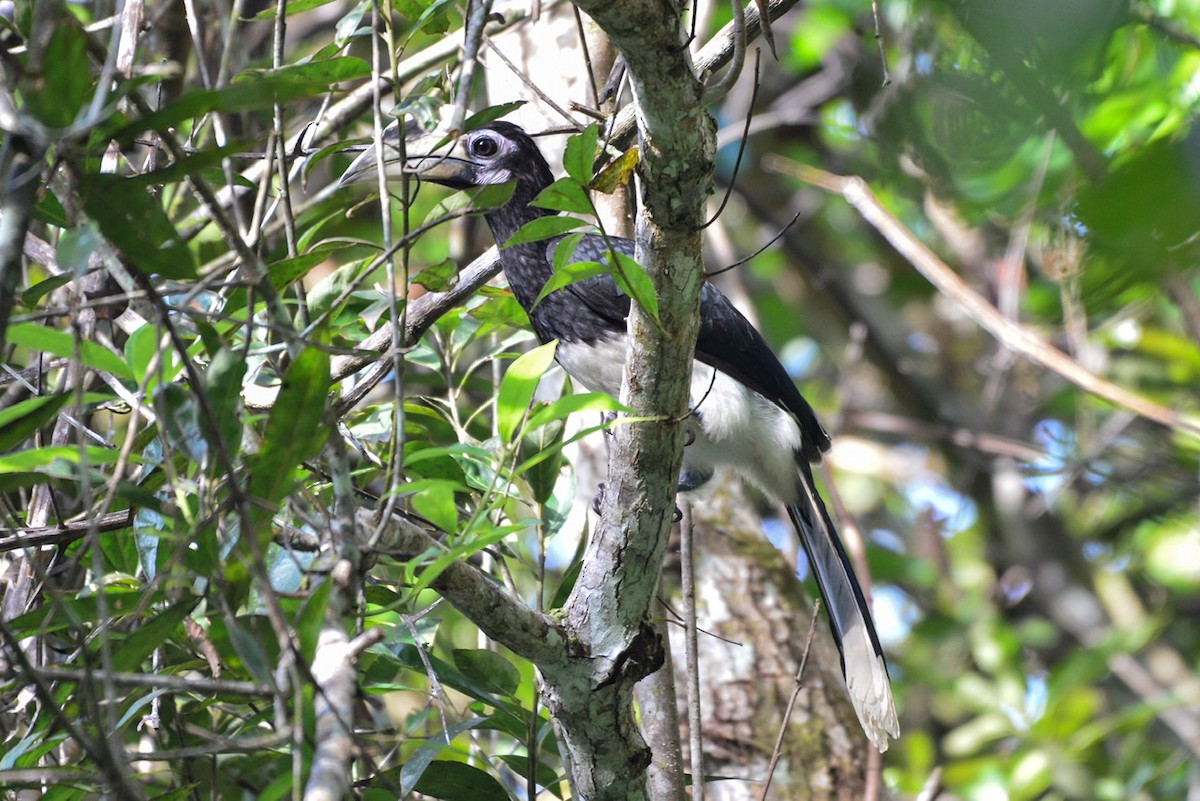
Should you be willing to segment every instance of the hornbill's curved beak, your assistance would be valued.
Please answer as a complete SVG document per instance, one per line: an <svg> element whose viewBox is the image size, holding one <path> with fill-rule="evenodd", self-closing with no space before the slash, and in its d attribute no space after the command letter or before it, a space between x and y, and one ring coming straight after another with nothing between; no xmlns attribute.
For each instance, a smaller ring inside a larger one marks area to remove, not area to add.
<svg viewBox="0 0 1200 801"><path fill-rule="evenodd" d="M471 162L450 155L456 141L439 132L424 133L410 124L402 142L399 124L395 121L384 129L381 146L383 157L382 169L387 180L398 180L406 174L448 185L470 185L468 179L473 168ZM357 156L339 179L338 185L342 187L375 179L379 168L376 146L371 144Z"/></svg>

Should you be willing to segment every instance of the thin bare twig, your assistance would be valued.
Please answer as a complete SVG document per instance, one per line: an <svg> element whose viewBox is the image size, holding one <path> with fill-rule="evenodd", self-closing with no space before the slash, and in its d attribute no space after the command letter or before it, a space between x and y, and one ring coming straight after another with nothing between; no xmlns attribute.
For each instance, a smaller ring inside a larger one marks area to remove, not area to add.
<svg viewBox="0 0 1200 801"><path fill-rule="evenodd" d="M269 686L247 681L225 680L175 675L113 672L109 678L115 686L161 690L174 692L212 695L216 694L271 697L274 690ZM37 668L38 675L50 681L77 682L89 680L88 671L44 666ZM27 680L27 676L11 668L2 676L6 679Z"/></svg>
<svg viewBox="0 0 1200 801"><path fill-rule="evenodd" d="M677 499L681 515L680 525L681 543L681 590L683 599L685 626L685 666L687 678L687 698L690 764L692 776L692 801L704 801L705 793L703 741L699 675L693 525L691 503L682 497Z"/></svg>
<svg viewBox="0 0 1200 801"><path fill-rule="evenodd" d="M872 0L872 8L873 22L875 29L874 37L877 43L883 76L882 87L887 87L891 82L887 61L886 52L883 37L883 31L880 19L878 0Z"/></svg>
<svg viewBox="0 0 1200 801"><path fill-rule="evenodd" d="M746 27L746 14L741 0L732 0L733 22L732 35L733 51L730 66L720 79L705 87L705 98L710 102L720 99L726 95L740 77L743 66L748 39Z"/></svg>
<svg viewBox="0 0 1200 801"><path fill-rule="evenodd" d="M722 200L717 210L702 227L706 228L714 223L723 212L733 192L745 151L760 86L760 51L757 47L755 51L754 77L751 95L746 115L745 124L739 143L736 159Z"/></svg>
<svg viewBox="0 0 1200 801"><path fill-rule="evenodd" d="M766 801L776 768L782 753L782 747L790 718L803 686L803 677L817 627L817 622L822 602L818 599L813 602L813 611L799 666L795 678L795 686L784 712L773 750L761 797L762 801Z"/></svg>

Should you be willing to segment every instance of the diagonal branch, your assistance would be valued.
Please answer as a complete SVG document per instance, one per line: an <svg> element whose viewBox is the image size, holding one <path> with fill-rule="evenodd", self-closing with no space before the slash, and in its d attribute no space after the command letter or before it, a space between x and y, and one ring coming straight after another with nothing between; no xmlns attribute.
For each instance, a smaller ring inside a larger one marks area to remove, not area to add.
<svg viewBox="0 0 1200 801"><path fill-rule="evenodd" d="M1059 375L1093 395L1174 430L1200 435L1200 420L1168 408L1097 375L1045 341L1034 332L1005 316L988 301L968 286L939 258L881 204L862 178L836 175L776 157L770 157L763 163L768 167L831 192L840 194L903 256L939 291L958 305L966 314L1005 346Z"/></svg>

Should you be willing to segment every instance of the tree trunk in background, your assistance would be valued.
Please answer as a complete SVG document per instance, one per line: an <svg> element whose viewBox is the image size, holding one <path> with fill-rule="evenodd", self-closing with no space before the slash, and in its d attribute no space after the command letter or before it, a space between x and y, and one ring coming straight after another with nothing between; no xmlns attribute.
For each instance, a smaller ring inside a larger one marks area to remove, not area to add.
<svg viewBox="0 0 1200 801"><path fill-rule="evenodd" d="M774 744L791 696L812 617L812 598L782 555L765 538L760 521L741 491L723 491L694 505L694 525L702 723L706 775L744 779L713 781L706 786L708 797L722 801L760 800ZM868 749L845 692L838 655L822 617L807 662L800 694L792 711L768 799L850 800L863 798ZM685 688L683 636L673 636L671 643L678 687Z"/></svg>

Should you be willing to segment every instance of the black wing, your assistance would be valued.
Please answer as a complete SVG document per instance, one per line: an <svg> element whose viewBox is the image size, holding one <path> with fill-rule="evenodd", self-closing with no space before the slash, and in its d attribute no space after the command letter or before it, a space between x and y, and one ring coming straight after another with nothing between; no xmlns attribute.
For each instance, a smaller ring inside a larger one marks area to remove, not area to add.
<svg viewBox="0 0 1200 801"><path fill-rule="evenodd" d="M818 461L831 442L811 407L798 390L786 370L755 328L715 286L705 282L701 292L701 321L696 350L696 359L725 373L793 414L801 430L804 456L811 461ZM602 321L607 331L623 330L630 307L630 298L619 290L610 275L602 275L569 285L564 291L580 301ZM598 235L587 235L582 239L573 256L575 262L592 261L603 262L610 245L632 258L635 246L632 240L616 237L604 238ZM548 243L547 256L552 261L559 238Z"/></svg>
<svg viewBox="0 0 1200 801"><path fill-rule="evenodd" d="M701 321L696 350L696 359L727 374L791 413L796 419L801 431L803 452L808 461L819 461L823 452L829 449L831 440L818 421L814 411L798 390L786 370L755 328L716 287L706 282L701 291Z"/></svg>

